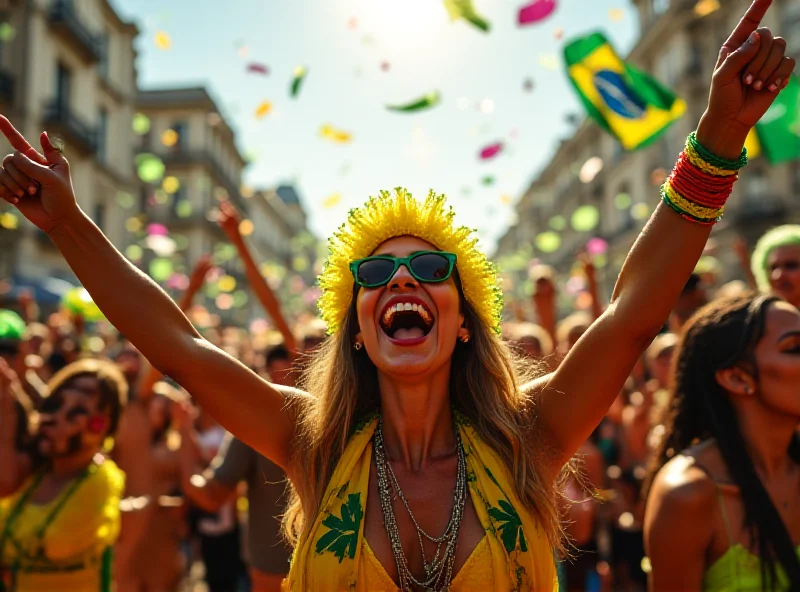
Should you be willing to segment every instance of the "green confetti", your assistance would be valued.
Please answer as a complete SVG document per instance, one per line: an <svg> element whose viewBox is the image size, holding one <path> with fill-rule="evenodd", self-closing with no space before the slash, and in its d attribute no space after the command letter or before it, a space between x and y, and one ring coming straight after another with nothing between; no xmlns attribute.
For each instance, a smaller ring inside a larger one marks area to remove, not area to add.
<svg viewBox="0 0 800 592"><path fill-rule="evenodd" d="M187 218L192 215L193 209L191 202L184 200L180 200L176 206L176 214L181 218Z"/></svg>
<svg viewBox="0 0 800 592"><path fill-rule="evenodd" d="M600 218L599 210L594 205L584 205L577 208L573 213L571 217L571 224L573 229L578 232L586 232L592 230L598 225Z"/></svg>
<svg viewBox="0 0 800 592"><path fill-rule="evenodd" d="M139 135L144 135L148 133L150 129L151 125L149 118L145 115L141 113L136 113L132 120L132 127L134 132Z"/></svg>
<svg viewBox="0 0 800 592"><path fill-rule="evenodd" d="M490 23L475 11L472 0L444 0L444 4L452 20L463 19L467 21L477 28L485 32L490 31Z"/></svg>
<svg viewBox="0 0 800 592"><path fill-rule="evenodd" d="M636 203L631 209L631 213L632 217L636 220L643 220L647 218L650 214L650 208L647 204L643 203Z"/></svg>
<svg viewBox="0 0 800 592"><path fill-rule="evenodd" d="M125 251L125 254L128 259L132 261L138 261L142 258L143 254L143 249L138 245L134 244L128 246Z"/></svg>
<svg viewBox="0 0 800 592"><path fill-rule="evenodd" d="M407 103L398 105L388 105L385 107L389 110L397 112L415 112L431 108L437 105L441 102L441 94L437 91L433 91L419 98Z"/></svg>
<svg viewBox="0 0 800 592"><path fill-rule="evenodd" d="M248 301L248 297L247 293L243 290L239 290L233 293L233 306L236 308L240 308L246 305Z"/></svg>
<svg viewBox="0 0 800 592"><path fill-rule="evenodd" d="M485 186L492 186L495 182L495 177L491 175L487 175L482 178L482 184Z"/></svg>
<svg viewBox="0 0 800 592"><path fill-rule="evenodd" d="M567 222L565 217L561 215L557 215L552 217L549 221L549 227L556 231L561 231L565 229L567 225Z"/></svg>
<svg viewBox="0 0 800 592"><path fill-rule="evenodd" d="M141 180L146 183L156 183L163 178L165 171L165 166L162 160L153 154L144 153L136 156L136 165L138 174Z"/></svg>
<svg viewBox="0 0 800 592"><path fill-rule="evenodd" d="M0 42L6 43L11 42L14 38L16 34L16 29L9 22L0 23Z"/></svg>
<svg viewBox="0 0 800 592"><path fill-rule="evenodd" d="M173 265L171 260L163 258L158 258L151 261L149 268L149 274L155 281L160 282L166 281L173 273Z"/></svg>
<svg viewBox="0 0 800 592"><path fill-rule="evenodd" d="M561 246L561 239L560 235L552 231L547 231L537 235L535 241L536 247L541 251L545 253L551 253L557 251Z"/></svg>
<svg viewBox="0 0 800 592"><path fill-rule="evenodd" d="M620 193L615 196L614 201L616 207L621 210L627 209L631 207L632 203L631 196L627 193Z"/></svg>
<svg viewBox="0 0 800 592"><path fill-rule="evenodd" d="M119 206L125 209L131 209L135 204L134 197L130 193L123 191L119 191L117 194L117 202Z"/></svg>
<svg viewBox="0 0 800 592"><path fill-rule="evenodd" d="M299 94L304 80L308 72L307 68L303 66L299 66L295 68L293 77L290 89L290 96L296 99Z"/></svg>

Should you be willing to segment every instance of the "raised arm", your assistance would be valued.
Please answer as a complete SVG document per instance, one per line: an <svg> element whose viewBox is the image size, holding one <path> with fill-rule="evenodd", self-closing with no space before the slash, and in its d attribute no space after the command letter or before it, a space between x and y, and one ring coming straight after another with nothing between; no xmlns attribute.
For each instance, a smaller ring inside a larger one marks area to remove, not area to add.
<svg viewBox="0 0 800 592"><path fill-rule="evenodd" d="M596 427L618 394L638 358L661 328L701 254L712 228L686 219L661 202L634 244L623 266L608 308L583 336L556 371L538 382L539 392L538 425L553 448L552 469L554 475ZM756 0L723 46L712 80L708 106L697 128L697 139L700 145L717 157L730 161L738 159L748 133L773 102L779 89L787 82L795 64L791 58L784 57L785 41L773 38L768 29L756 30L771 0ZM682 192L690 202L696 203L702 198L696 185L685 183Z"/></svg>
<svg viewBox="0 0 800 592"><path fill-rule="evenodd" d="M125 259L76 203L67 160L51 143L46 133L40 137L45 156L38 154L4 117L0 116L0 129L17 151L3 160L3 168L0 172L0 196L16 206L25 217L48 234L76 275L111 323L127 337L158 370L176 380L188 391L224 426L278 465L287 467L294 424L281 393L242 364L203 339L176 305L152 280Z"/></svg>
<svg viewBox="0 0 800 592"><path fill-rule="evenodd" d="M231 242L236 248L243 263L248 281L265 311L269 314L283 338L285 346L293 357L297 352L296 340L281 311L279 302L265 279L260 272L240 231L240 216L231 202L221 202L220 207L220 214L219 223Z"/></svg>

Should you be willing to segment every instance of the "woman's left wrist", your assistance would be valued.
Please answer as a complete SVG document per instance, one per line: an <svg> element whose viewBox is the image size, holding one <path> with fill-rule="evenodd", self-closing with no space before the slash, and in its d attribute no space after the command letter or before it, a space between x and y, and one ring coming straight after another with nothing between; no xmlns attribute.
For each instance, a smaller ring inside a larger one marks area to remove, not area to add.
<svg viewBox="0 0 800 592"><path fill-rule="evenodd" d="M739 124L718 121L706 111L701 118L697 128L696 135L697 140L702 146L715 155L726 160L737 160L740 156L750 129Z"/></svg>

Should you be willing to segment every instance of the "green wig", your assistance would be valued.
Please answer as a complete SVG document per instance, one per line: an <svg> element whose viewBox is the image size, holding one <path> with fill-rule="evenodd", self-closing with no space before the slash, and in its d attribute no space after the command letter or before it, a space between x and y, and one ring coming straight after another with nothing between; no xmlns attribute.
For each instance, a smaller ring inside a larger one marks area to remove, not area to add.
<svg viewBox="0 0 800 592"><path fill-rule="evenodd" d="M781 225L768 231L759 239L753 252L751 260L751 269L759 288L763 292L768 292L771 290L770 279L770 274L768 270L768 261L769 257L774 250L780 247L792 245L800 246L800 225Z"/></svg>

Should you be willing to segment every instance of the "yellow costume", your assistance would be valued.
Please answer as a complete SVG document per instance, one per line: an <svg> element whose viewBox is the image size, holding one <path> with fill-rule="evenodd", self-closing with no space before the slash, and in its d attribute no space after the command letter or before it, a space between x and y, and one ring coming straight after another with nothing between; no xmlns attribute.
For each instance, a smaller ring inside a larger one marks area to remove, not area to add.
<svg viewBox="0 0 800 592"><path fill-rule="evenodd" d="M15 592L107 592L111 586L111 549L118 537L120 528L119 502L124 488L125 475L111 460L100 460L93 463L52 501L41 505L31 503L30 498L43 477L43 472L34 476L15 494L0 501L0 564L4 570L0 588Z"/></svg>
<svg viewBox="0 0 800 592"><path fill-rule="evenodd" d="M456 419L466 454L467 478L471 499L486 534L459 573L454 577L451 588L455 592L470 590L493 591L557 591L557 581L553 550L534 516L525 509L515 494L511 479L501 460L479 437L463 416L457 414ZM293 557L289 575L283 588L293 591L312 590L322 592L354 591L358 592L398 590L369 548L364 537L363 520L368 491L373 436L377 423L377 417L373 417L356 428L334 472L323 499L322 509L314 520L311 530L300 540Z"/></svg>

